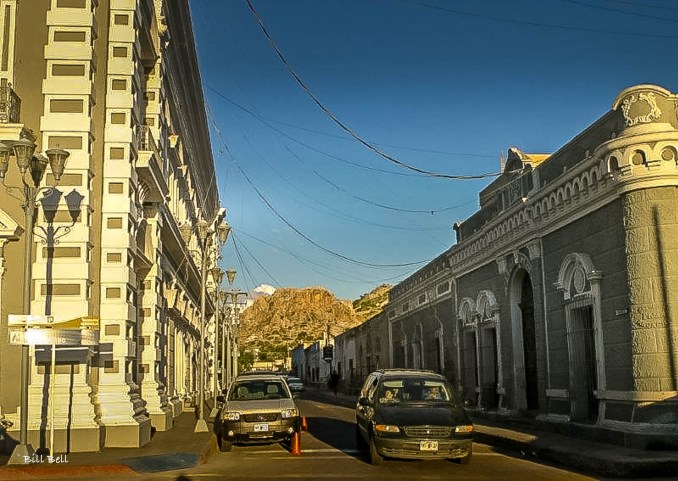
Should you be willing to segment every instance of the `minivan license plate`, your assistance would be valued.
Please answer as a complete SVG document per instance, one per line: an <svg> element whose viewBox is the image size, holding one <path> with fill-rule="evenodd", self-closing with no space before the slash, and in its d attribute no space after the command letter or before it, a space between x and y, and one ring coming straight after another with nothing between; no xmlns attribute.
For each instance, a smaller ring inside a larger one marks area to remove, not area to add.
<svg viewBox="0 0 678 481"><path fill-rule="evenodd" d="M262 424L256 424L253 426L254 430L254 432L265 432L269 430L269 425L266 423Z"/></svg>
<svg viewBox="0 0 678 481"><path fill-rule="evenodd" d="M420 451L437 451L438 449L438 441L420 441Z"/></svg>

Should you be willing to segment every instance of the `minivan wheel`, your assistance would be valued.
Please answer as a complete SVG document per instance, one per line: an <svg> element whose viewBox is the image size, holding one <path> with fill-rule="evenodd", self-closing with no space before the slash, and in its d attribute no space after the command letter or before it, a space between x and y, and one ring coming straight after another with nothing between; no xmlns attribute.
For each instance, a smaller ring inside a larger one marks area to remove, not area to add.
<svg viewBox="0 0 678 481"><path fill-rule="evenodd" d="M369 445L370 463L375 466L382 465L384 460L383 456L378 453L374 439L375 438L371 436Z"/></svg>

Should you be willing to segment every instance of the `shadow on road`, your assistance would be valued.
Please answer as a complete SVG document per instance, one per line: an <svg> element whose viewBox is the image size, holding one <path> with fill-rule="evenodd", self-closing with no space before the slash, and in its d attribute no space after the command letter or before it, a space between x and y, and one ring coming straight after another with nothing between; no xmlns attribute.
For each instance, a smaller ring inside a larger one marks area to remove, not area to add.
<svg viewBox="0 0 678 481"><path fill-rule="evenodd" d="M364 459L364 453L357 451L355 429L355 423L327 417L307 417L308 432L318 440L357 459Z"/></svg>

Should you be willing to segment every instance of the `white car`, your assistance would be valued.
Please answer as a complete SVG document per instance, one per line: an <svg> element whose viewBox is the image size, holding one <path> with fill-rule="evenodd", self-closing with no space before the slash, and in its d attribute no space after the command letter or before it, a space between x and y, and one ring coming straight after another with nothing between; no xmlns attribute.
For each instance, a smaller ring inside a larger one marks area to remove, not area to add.
<svg viewBox="0 0 678 481"><path fill-rule="evenodd" d="M304 384L303 383L300 378L294 377L288 377L287 379L287 383L290 389L290 391L295 392L300 392L305 390Z"/></svg>

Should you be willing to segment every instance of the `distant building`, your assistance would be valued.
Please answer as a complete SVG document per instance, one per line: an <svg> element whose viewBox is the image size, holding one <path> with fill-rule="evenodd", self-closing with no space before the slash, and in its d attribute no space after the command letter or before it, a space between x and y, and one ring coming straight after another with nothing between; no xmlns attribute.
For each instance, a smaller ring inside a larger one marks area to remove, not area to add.
<svg viewBox="0 0 678 481"><path fill-rule="evenodd" d="M622 91L610 111L553 154L527 154L514 147L509 150L502 175L480 192L480 210L468 219L455 225L457 244L391 290L385 313L389 325L390 366L432 369L441 372L458 386L461 394L479 413L493 412L507 417L535 416L547 426L583 423L624 435L612 435L618 442L640 445L677 444L675 433L678 429L678 179L678 96L660 87L642 84ZM354 329L338 337L337 345L358 345L358 333ZM372 351L357 348L355 366L368 364Z"/></svg>

